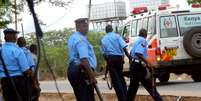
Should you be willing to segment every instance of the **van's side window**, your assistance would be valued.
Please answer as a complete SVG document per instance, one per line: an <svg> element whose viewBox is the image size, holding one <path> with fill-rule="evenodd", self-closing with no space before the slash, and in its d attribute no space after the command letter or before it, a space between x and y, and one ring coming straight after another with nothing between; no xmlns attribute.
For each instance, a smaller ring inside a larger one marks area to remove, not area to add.
<svg viewBox="0 0 201 101"><path fill-rule="evenodd" d="M144 18L142 24L143 22L142 27L143 28L147 30L148 28L148 18Z"/></svg>
<svg viewBox="0 0 201 101"><path fill-rule="evenodd" d="M133 20L132 22L131 35L133 37L135 37L137 34L136 30L137 32L137 20Z"/></svg>
<svg viewBox="0 0 201 101"><path fill-rule="evenodd" d="M142 27L142 19L138 19L137 22L137 35L138 35L140 30Z"/></svg>
<svg viewBox="0 0 201 101"><path fill-rule="evenodd" d="M120 33L122 36L124 27L121 26L118 30L117 34L118 33Z"/></svg>
<svg viewBox="0 0 201 101"><path fill-rule="evenodd" d="M164 17L160 17L160 37L162 38L173 37L177 37L178 35L176 23L175 16L166 16Z"/></svg>
<svg viewBox="0 0 201 101"><path fill-rule="evenodd" d="M123 34L124 39L125 37L129 37L130 35L130 25L127 25L124 27Z"/></svg>
<svg viewBox="0 0 201 101"><path fill-rule="evenodd" d="M148 33L152 35L156 34L155 29L156 25L155 24L156 20L155 22L155 16L151 16L150 18L149 16L148 25Z"/></svg>
<svg viewBox="0 0 201 101"><path fill-rule="evenodd" d="M188 14L190 15L179 15L178 18L179 26L182 37L183 36L185 32L186 32L192 29L192 28L201 26L201 14L190 14L192 15Z"/></svg>

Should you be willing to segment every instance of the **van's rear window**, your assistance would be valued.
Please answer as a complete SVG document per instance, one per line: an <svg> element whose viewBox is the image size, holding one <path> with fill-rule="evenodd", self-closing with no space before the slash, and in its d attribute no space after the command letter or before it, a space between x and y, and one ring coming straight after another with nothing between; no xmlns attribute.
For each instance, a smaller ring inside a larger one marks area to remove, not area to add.
<svg viewBox="0 0 201 101"><path fill-rule="evenodd" d="M185 35L183 34L188 31L194 27L196 27L200 26L201 28L201 14L194 14L190 15L180 15L178 16L179 26L181 34L181 35Z"/></svg>
<svg viewBox="0 0 201 101"><path fill-rule="evenodd" d="M177 37L178 35L177 29L175 16L164 16L160 17L160 37L162 38Z"/></svg>

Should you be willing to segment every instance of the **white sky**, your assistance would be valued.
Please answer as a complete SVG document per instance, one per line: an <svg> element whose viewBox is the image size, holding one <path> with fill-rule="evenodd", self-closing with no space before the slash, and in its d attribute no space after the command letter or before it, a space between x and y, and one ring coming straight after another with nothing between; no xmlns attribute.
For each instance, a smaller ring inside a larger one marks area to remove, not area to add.
<svg viewBox="0 0 201 101"><path fill-rule="evenodd" d="M88 4L89 0L75 0L75 2L67 9L61 8L59 7L51 6L51 4L43 3L39 4L35 9L36 9L36 13L39 15L39 19L40 19L47 25L43 26L42 25L42 30L45 31L57 29L61 29L67 27L74 27L74 20L80 17L87 17L87 10L86 8ZM25 33L34 32L35 30L34 26L33 25L33 21L32 16L28 13L30 12L24 11L23 17L23 21L24 29ZM176 4L187 5L185 1L186 0L171 0L170 3L172 4ZM114 0L92 0L92 4L102 3L109 2L114 2ZM127 9L129 8L128 1L129 0L120 0L122 1L126 1L127 3ZM21 30L21 23L19 23L18 28L18 30L22 31ZM12 25L8 26L14 28L14 26ZM117 1L119 0L115 0ZM127 12L129 12L128 10Z"/></svg>

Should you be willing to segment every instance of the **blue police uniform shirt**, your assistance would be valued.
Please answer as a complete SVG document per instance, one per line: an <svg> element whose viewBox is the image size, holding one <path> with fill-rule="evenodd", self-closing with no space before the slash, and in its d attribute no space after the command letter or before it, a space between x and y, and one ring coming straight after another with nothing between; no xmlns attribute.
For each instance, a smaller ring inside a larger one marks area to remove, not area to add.
<svg viewBox="0 0 201 101"><path fill-rule="evenodd" d="M122 56L124 55L124 51L123 48L127 47L127 45L125 41L123 39L119 34L112 32L107 33L102 39L101 41L102 47L101 45L102 53L105 55L118 55Z"/></svg>
<svg viewBox="0 0 201 101"><path fill-rule="evenodd" d="M1 51L3 53L1 53L9 73L11 77L15 76L19 76L24 74L22 73L29 69L29 66L25 55L23 51L14 43L10 42L7 42L2 46ZM0 78L6 77L6 76L3 69L2 63L1 62L0 69Z"/></svg>
<svg viewBox="0 0 201 101"><path fill-rule="evenodd" d="M132 48L130 53L132 58L135 59L137 58L136 53L142 54L145 59L147 58L147 53L148 45L147 47L148 44L145 38L140 36L138 36L135 41Z"/></svg>
<svg viewBox="0 0 201 101"><path fill-rule="evenodd" d="M74 63L78 65L80 64L80 60L84 58L86 58L89 62L90 66L94 69L96 68L97 64L96 57L92 46L88 41L86 37L87 36L85 36L80 32L74 32L70 37L70 39L69 37L67 44L68 42L67 48L68 46L69 63L73 62Z"/></svg>
<svg viewBox="0 0 201 101"><path fill-rule="evenodd" d="M35 63L33 59L32 54L26 47L21 47L21 48L23 51L27 59L27 60L29 67L33 68L31 69L34 70L35 70Z"/></svg>

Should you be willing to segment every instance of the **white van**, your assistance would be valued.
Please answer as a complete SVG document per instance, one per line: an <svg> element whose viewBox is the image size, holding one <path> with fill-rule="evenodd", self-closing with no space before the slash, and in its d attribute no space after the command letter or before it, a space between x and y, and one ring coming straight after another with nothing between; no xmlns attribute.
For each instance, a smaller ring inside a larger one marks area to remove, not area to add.
<svg viewBox="0 0 201 101"><path fill-rule="evenodd" d="M179 74L186 73L192 75L192 79L196 82L200 82L201 80L201 24L201 8L193 8L189 10L168 10L165 8L162 9L162 11L152 12L142 13L135 16L131 16L127 23L126 23L120 28L120 32L122 36L128 44L129 49L131 49L134 41L139 32L140 28L144 28L148 30L148 35L147 40L149 44L148 55L148 59L156 65L155 72L155 77L158 78L162 82L168 82L170 75L170 73L174 73ZM128 75L128 68L124 73Z"/></svg>

